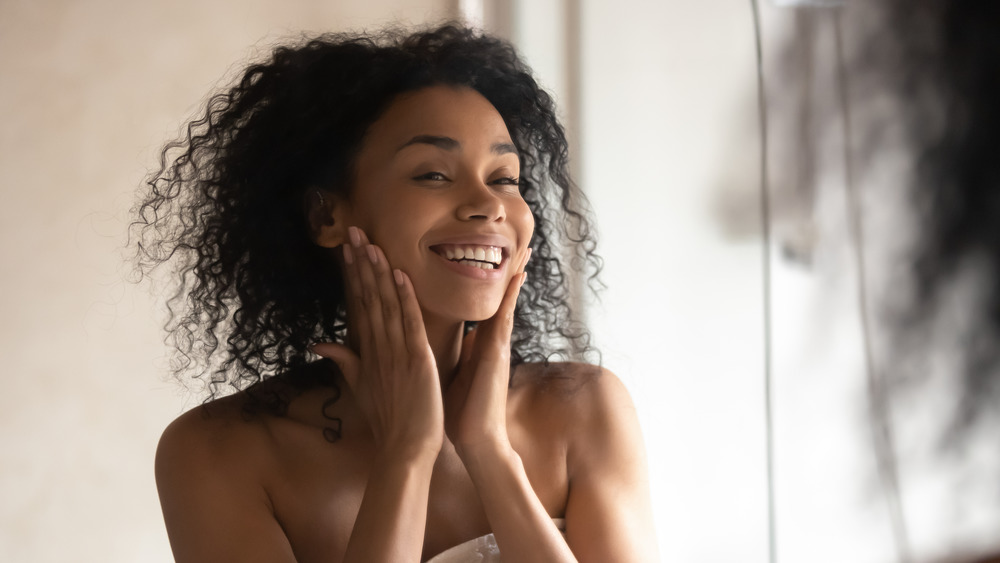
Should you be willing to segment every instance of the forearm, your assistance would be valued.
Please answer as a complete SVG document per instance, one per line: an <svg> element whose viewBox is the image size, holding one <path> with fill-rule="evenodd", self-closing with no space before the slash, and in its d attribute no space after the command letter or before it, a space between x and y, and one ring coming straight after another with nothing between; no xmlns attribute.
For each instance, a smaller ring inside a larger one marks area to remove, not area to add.
<svg viewBox="0 0 1000 563"><path fill-rule="evenodd" d="M491 444L486 446L478 446L474 451L464 450L460 454L478 492L504 560L526 562L576 562L575 557L530 485L521 458L508 444L498 445Z"/></svg>
<svg viewBox="0 0 1000 563"><path fill-rule="evenodd" d="M363 563L420 561L424 539L429 487L433 466L433 459L414 459L381 457L376 459L369 477L360 509L345 554L344 563Z"/></svg>

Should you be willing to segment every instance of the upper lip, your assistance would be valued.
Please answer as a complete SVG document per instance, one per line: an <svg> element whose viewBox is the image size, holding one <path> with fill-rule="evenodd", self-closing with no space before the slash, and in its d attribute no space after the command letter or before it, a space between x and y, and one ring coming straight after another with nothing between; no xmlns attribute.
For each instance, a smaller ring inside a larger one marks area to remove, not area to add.
<svg viewBox="0 0 1000 563"><path fill-rule="evenodd" d="M511 256L513 245L510 239L506 236L495 233L489 233L487 234L464 234L445 237L436 240L427 246L432 249L437 246L446 245L490 246L502 248L502 258L505 259Z"/></svg>

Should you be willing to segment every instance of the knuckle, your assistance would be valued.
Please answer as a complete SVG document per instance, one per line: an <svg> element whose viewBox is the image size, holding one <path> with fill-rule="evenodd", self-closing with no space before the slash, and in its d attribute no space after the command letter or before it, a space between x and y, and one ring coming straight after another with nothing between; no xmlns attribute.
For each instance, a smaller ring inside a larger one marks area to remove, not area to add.
<svg viewBox="0 0 1000 563"><path fill-rule="evenodd" d="M399 305L392 301L384 301L382 304L382 311L384 317L393 319L400 316L400 312Z"/></svg>
<svg viewBox="0 0 1000 563"><path fill-rule="evenodd" d="M429 347L430 346L416 346L410 351L411 363L411 367L416 366L422 366L425 362L427 360L433 356Z"/></svg>
<svg viewBox="0 0 1000 563"><path fill-rule="evenodd" d="M515 318L513 311L505 311L501 316L497 327L499 334L509 334L512 330Z"/></svg>
<svg viewBox="0 0 1000 563"><path fill-rule="evenodd" d="M482 357L487 360L492 361L502 361L509 353L509 348L502 343L497 342L484 347L482 351Z"/></svg>
<svg viewBox="0 0 1000 563"><path fill-rule="evenodd" d="M369 308L377 305L379 301L379 298L377 293L374 289L370 288L364 288L361 293L361 300L364 305Z"/></svg>
<svg viewBox="0 0 1000 563"><path fill-rule="evenodd" d="M394 370L394 363L392 359L389 355L385 354L381 354L378 363L380 371L385 374L392 374Z"/></svg>
<svg viewBox="0 0 1000 563"><path fill-rule="evenodd" d="M346 284L347 290L351 295L356 297L360 297L361 293L358 280L350 279Z"/></svg>
<svg viewBox="0 0 1000 563"><path fill-rule="evenodd" d="M502 359L506 358L509 354L509 347L501 343L497 343L492 347L494 356L498 359Z"/></svg>

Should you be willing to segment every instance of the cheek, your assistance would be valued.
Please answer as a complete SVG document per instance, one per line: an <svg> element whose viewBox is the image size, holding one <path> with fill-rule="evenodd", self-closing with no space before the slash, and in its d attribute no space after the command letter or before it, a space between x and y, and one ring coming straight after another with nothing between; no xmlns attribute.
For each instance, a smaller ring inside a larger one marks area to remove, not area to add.
<svg viewBox="0 0 1000 563"><path fill-rule="evenodd" d="M527 247L533 234L535 223L533 215L530 208L526 202L519 200L518 203L509 207L509 219L514 223L519 239L519 244Z"/></svg>
<svg viewBox="0 0 1000 563"><path fill-rule="evenodd" d="M355 217L358 226L364 230L372 243L382 247L385 251L397 241L399 233L407 229L407 217L413 217L412 210L407 210L407 204L386 189L382 190L371 190L367 193L365 198L358 207Z"/></svg>
<svg viewBox="0 0 1000 563"><path fill-rule="evenodd" d="M386 255L389 265L411 271L415 265L419 263L420 253L419 243L423 234L427 228L422 219L424 216L419 208L412 206L396 209L391 211L380 212L378 216L372 218L370 235L372 242L380 247Z"/></svg>

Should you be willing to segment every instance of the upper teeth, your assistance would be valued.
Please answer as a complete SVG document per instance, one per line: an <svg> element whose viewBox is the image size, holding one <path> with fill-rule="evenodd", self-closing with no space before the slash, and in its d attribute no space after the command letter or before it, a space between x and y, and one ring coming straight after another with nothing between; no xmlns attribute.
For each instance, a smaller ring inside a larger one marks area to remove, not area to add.
<svg viewBox="0 0 1000 563"><path fill-rule="evenodd" d="M499 264L502 259L502 249L498 247L488 246L481 246L463 245L461 246L450 245L442 247L444 256L450 260L472 260L488 262L495 264Z"/></svg>

